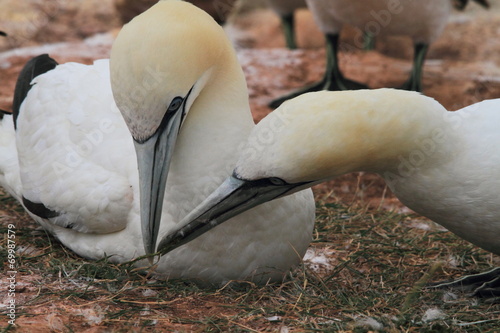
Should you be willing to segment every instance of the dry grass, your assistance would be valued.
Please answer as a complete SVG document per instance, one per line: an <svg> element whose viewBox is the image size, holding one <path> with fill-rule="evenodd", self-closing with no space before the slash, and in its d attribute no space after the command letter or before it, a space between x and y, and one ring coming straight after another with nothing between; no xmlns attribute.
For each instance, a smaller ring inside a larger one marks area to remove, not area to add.
<svg viewBox="0 0 500 333"><path fill-rule="evenodd" d="M8 327L6 316L2 315L2 327L8 332L85 331L143 332L163 330L186 332L290 332L314 331L365 332L380 330L386 332L480 332L495 331L500 325L500 306L459 294L421 288L423 277L436 281L485 270L492 266L492 255L480 250L420 218L383 211L370 211L355 205L348 207L333 203L319 203L317 210L317 221L312 248L331 254L328 262L332 265L318 271L305 264L290 273L290 279L282 284L258 286L247 283L234 283L219 289L204 289L186 281L160 281L135 271L129 264L115 265L103 260L97 262L87 261L69 251L37 227L12 199L1 194L0 231L6 236L8 223L17 223L17 327ZM427 310L435 308L442 311L440 319L425 321L424 316ZM3 246L0 253L3 272L7 270L6 263L7 250ZM435 272L430 276L425 276L432 266Z"/></svg>

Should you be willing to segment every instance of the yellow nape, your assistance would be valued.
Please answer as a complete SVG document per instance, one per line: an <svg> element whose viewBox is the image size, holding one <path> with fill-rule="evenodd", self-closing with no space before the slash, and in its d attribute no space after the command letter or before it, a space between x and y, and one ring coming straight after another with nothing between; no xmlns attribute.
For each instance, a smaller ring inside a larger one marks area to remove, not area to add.
<svg viewBox="0 0 500 333"><path fill-rule="evenodd" d="M285 103L262 121L253 132L250 145L258 144L258 138L272 131L274 143L265 146L262 153L250 158L246 162L238 163L238 170L242 175L252 177L246 171L256 167L260 169L259 176L271 176L286 175L286 181L297 182L328 179L349 172L365 170L376 172L389 168L399 156L412 150L419 141L432 136L433 130L443 127L445 109L433 99L414 92L390 89L366 90L331 92L325 91L305 94ZM267 160L262 155L273 156ZM244 164L252 165L249 169Z"/></svg>

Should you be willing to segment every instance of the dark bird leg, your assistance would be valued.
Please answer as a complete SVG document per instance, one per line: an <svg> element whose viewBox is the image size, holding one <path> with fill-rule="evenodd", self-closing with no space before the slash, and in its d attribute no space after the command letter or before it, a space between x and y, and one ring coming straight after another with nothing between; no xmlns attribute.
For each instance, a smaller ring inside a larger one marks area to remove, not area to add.
<svg viewBox="0 0 500 333"><path fill-rule="evenodd" d="M333 91L342 90L366 89L367 86L345 78L340 70L338 62L338 48L339 34L326 34L326 50L327 60L325 73L323 79L320 81L304 87L276 99L270 102L269 105L272 108L276 108L285 101L298 96L304 93L325 90Z"/></svg>
<svg viewBox="0 0 500 333"><path fill-rule="evenodd" d="M422 75L423 67L429 46L428 44L419 43L415 45L415 50L414 54L413 65L410 77L400 89L422 92Z"/></svg>
<svg viewBox="0 0 500 333"><path fill-rule="evenodd" d="M285 15L281 17L281 21L283 32L284 34L287 47L291 50L297 49L295 33L294 31L295 27L294 13L289 14L291 15Z"/></svg>

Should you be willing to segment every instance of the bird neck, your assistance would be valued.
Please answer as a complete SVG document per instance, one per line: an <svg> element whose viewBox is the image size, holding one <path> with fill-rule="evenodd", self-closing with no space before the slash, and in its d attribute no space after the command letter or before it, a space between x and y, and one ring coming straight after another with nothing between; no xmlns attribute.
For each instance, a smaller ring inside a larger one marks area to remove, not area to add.
<svg viewBox="0 0 500 333"><path fill-rule="evenodd" d="M215 65L210 70L210 77L192 105L181 132L185 134L187 141L197 140L197 145L210 147L213 151L215 142L228 143L226 150L236 150L239 142L247 138L250 131L254 126L248 100L248 92L245 78L241 67L237 61L233 50L228 50L221 58L219 65ZM211 142L205 140L216 140ZM232 143L230 148L228 144Z"/></svg>
<svg viewBox="0 0 500 333"><path fill-rule="evenodd" d="M200 93L192 107L189 118L194 119L201 117L206 120L210 117L211 121L218 124L218 126L228 126L227 131L235 127L235 132L239 132L237 127L253 124L248 99L248 91L245 77L242 69L236 58L234 51L232 49L221 56L221 60L218 65L214 65L210 70L211 74L206 85Z"/></svg>
<svg viewBox="0 0 500 333"><path fill-rule="evenodd" d="M182 188L182 191L172 191L176 202L183 203L174 209L179 220L199 203L229 175L234 167L238 147L248 136L254 125L250 111L246 83L242 70L235 57L219 68L214 67L210 77L192 105L180 132L175 149L167 185L171 188ZM166 200L175 200L168 198L168 192Z"/></svg>
<svg viewBox="0 0 500 333"><path fill-rule="evenodd" d="M388 89L336 92L322 92L306 94L295 99L293 103L285 103L280 112L285 118L289 116L293 118L283 130L280 142L271 154L278 160L289 160L291 155L296 163L290 164L283 164L286 169L283 173L289 176L290 180L299 182L312 179L323 180L333 178L349 172L362 171L375 172L381 174L397 174L402 169L401 164L415 168L423 168L430 167L456 147L454 131L448 120L448 112L439 103L432 99L413 92L400 91ZM304 150L304 141L307 146Z"/></svg>
<svg viewBox="0 0 500 333"><path fill-rule="evenodd" d="M364 122L360 121L353 136L352 149L357 151L354 158L355 171L369 171L379 173L386 179L392 176L405 177L427 168L433 168L449 155L454 153L457 140L456 134L449 122L449 112L438 103L430 98L418 96L422 98L394 100L392 104L382 100L380 108L375 105L365 113Z"/></svg>

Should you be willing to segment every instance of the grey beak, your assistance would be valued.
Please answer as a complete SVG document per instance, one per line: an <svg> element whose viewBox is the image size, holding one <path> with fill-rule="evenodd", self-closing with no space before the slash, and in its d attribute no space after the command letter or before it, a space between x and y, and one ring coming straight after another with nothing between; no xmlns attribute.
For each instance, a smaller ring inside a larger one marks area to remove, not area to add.
<svg viewBox="0 0 500 333"><path fill-rule="evenodd" d="M135 146L138 164L140 191L140 205L142 234L144 247L146 254L155 253L158 234L161 221L162 209L166 185L170 164L177 138L184 115L184 105L176 112L165 118L155 134L144 142L139 142L135 141Z"/></svg>
<svg viewBox="0 0 500 333"><path fill-rule="evenodd" d="M158 251L162 254L169 252L182 245L194 239L231 218L265 202L293 193L301 189L306 188L308 183L293 184L281 183L277 184L275 180L269 178L252 181L247 181L239 179L235 176L231 176L224 181L211 195L190 213L179 223L180 227L163 238L158 247Z"/></svg>

